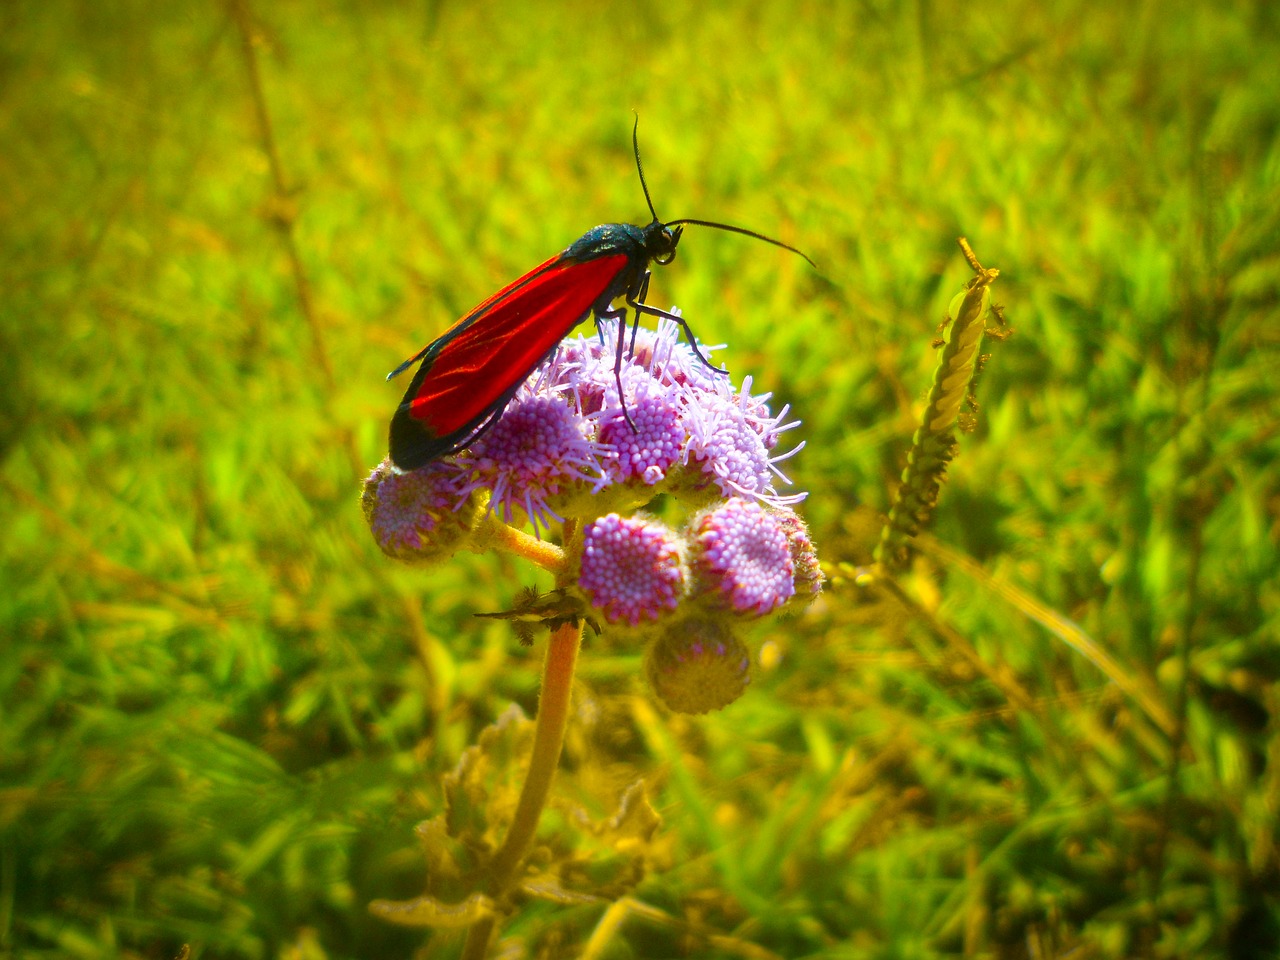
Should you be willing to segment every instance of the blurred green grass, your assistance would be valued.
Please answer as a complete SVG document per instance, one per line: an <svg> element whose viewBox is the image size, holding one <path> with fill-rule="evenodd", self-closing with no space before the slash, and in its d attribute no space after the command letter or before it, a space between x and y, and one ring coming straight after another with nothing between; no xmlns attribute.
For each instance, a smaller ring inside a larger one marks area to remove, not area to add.
<svg viewBox="0 0 1280 960"><path fill-rule="evenodd" d="M368 918L368 900L417 894L424 878L411 826L440 809L439 778L511 700L534 711L538 655L471 613L502 608L532 571L472 556L427 575L395 567L372 546L355 501L360 469L377 463L398 389L382 376L476 301L600 222L647 219L628 148L633 109L658 213L741 222L802 246L822 270L758 244L690 227L676 264L654 276L653 303L677 303L732 367L795 408L808 448L788 465L826 560L866 563L932 369L932 331L967 272L953 241L961 233L1002 276L996 290L1018 334L992 351L977 432L962 439L928 549L903 585L916 610L838 583L813 612L758 636L769 653L745 699L712 718L659 717L639 680L639 652L590 643L559 795L600 813L630 778L655 784L668 859L635 894L678 922L628 921L609 945L611 956L1046 957L1265 957L1278 955L1276 823L1280 813L1277 363L1280 268L1280 17L1269 3L996 3L963 10L933 3L636 5L265 4L252 8L256 60L288 196L276 196L233 8L126 0L117 4L11 2L0 14L0 609L0 948L6 956L172 957L184 941L206 957L409 956L424 940ZM551 955L574 955L600 911L529 906L507 930ZM1037 604L1076 625L1111 656L1111 676L1027 616ZM283 224L289 220L314 314L304 315Z"/></svg>

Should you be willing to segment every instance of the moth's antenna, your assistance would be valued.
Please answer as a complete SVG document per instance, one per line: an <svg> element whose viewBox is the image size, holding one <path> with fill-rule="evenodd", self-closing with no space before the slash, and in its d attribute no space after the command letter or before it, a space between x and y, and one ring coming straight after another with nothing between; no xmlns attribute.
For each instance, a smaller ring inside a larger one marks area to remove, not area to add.
<svg viewBox="0 0 1280 960"><path fill-rule="evenodd" d="M783 242L760 233L741 227L717 222L686 218L666 222L663 226L670 226L680 224L689 224L713 228L736 233L760 240L792 252L802 257L817 270L817 265L808 256L798 249Z"/></svg>
<svg viewBox="0 0 1280 960"><path fill-rule="evenodd" d="M633 127L633 147L637 168L647 203L655 221L659 219L651 199L643 171L638 144L638 112L635 115L635 123Z"/></svg>

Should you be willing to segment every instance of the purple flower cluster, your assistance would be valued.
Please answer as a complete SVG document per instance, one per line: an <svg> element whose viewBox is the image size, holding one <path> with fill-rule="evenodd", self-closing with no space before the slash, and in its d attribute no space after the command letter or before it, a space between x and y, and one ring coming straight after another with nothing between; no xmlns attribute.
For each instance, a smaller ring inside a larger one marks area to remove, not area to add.
<svg viewBox="0 0 1280 960"><path fill-rule="evenodd" d="M801 520L789 507L769 507L735 496L697 514L677 531L660 520L639 515L625 517L613 512L597 519L584 528L578 586L588 603L610 624L631 626L674 618L682 601L703 610L747 621L776 611L797 595L797 570L807 578L802 584L804 602L812 599L821 585L816 556Z"/></svg>
<svg viewBox="0 0 1280 960"><path fill-rule="evenodd" d="M788 408L773 416L767 405L769 394L752 396L750 378L737 390L724 374L708 368L691 347L679 341L680 325L663 318L654 332L642 327L615 374L616 321L604 321L596 336L580 335L563 342L554 359L522 384L503 413L466 451L412 473L433 475L447 463L450 482L439 493L440 502L420 505L431 512L462 504L471 494L488 497L488 510L507 523L531 523L536 534L568 516L598 513L603 503L634 507L667 490L705 502L735 496L777 507L802 501L804 494L779 495L774 483L791 483L776 466L804 445L774 456L781 434L799 424L786 418ZM385 523L418 530L425 522L413 512L416 505L388 488ZM412 535L397 551L411 549Z"/></svg>
<svg viewBox="0 0 1280 960"><path fill-rule="evenodd" d="M558 510L584 490L595 496L611 488L624 487L639 503L666 489L678 489L712 498L736 495L776 506L800 501L804 495L779 495L774 482L790 483L776 465L800 448L776 457L772 452L783 432L799 424L786 421L786 408L776 417L767 408L768 395L752 396L749 379L739 391L724 374L709 369L691 348L679 340L680 325L663 318L656 331L638 330L633 352L624 353L622 368L615 373L617 321L606 321L595 336L581 335L564 342L553 361L521 388L497 425L457 459L461 464L476 463L477 486L492 490L492 505L508 522L515 507L533 519L559 516ZM547 448L550 464L540 460L532 473L527 463L499 460L488 453L491 439L512 416L519 418L521 437L544 430L553 432L559 443Z"/></svg>
<svg viewBox="0 0 1280 960"><path fill-rule="evenodd" d="M554 396L539 395L526 384L502 416L469 450L454 459L468 471L467 491L488 490L491 508L507 523L512 523L520 509L537 531L551 520L564 521L550 506L550 501L565 486L581 481L587 475L599 473L599 446L586 437L583 422L571 407Z"/></svg>
<svg viewBox="0 0 1280 960"><path fill-rule="evenodd" d="M503 413L465 451L404 474L384 462L367 481L362 504L375 539L386 554L411 562L440 561L460 548L488 549L499 523L530 524L539 536L557 521L576 520L579 534L564 543L566 595L580 605L584 616L647 645L646 672L661 699L673 709L696 713L723 706L743 691L749 679L750 656L736 632L743 622L812 602L821 590L822 574L804 523L792 508L805 494L779 494L776 485L791 483L777 466L804 446L777 455L782 434L799 424L787 419L788 407L772 414L768 394L752 395L749 377L739 388L680 340L680 325L663 318L655 331L641 328L615 371L618 322L603 322L597 334L572 337L518 389ZM662 515L683 514L673 525L635 510L660 503Z"/></svg>
<svg viewBox="0 0 1280 960"><path fill-rule="evenodd" d="M681 405L677 389L636 372L631 367L624 381L624 391L629 382L633 384L634 412L624 412L620 407L600 417L599 438L608 455L604 464L605 471L612 482L639 481L650 486L657 485L681 458L687 439L687 430L681 420Z"/></svg>

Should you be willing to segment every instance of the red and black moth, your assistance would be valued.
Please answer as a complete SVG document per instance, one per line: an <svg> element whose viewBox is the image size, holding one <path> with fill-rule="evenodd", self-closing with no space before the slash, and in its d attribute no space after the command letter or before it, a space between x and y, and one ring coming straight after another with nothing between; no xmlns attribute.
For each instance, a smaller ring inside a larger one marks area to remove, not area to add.
<svg viewBox="0 0 1280 960"><path fill-rule="evenodd" d="M435 340L388 375L388 380L420 362L390 424L390 457L397 469L411 470L465 449L499 418L521 383L547 358L574 327L593 313L597 320L619 320L615 375L620 377L627 309L634 310L632 341L641 313L678 322L699 358L711 366L698 350L689 326L682 317L646 304L652 264L666 265L672 262L685 225L698 225L742 234L784 248L813 262L796 248L748 229L721 223L687 218L663 222L657 216L645 180L638 150L638 120L633 132L633 145L640 181L653 219L649 225L607 224L593 228L564 250L480 303ZM626 306L612 306L621 297Z"/></svg>

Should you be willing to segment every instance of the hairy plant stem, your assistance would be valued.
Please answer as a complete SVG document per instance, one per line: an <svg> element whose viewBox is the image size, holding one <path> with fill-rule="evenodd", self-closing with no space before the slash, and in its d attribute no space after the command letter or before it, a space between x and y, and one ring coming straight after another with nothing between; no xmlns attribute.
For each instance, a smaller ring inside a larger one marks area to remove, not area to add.
<svg viewBox="0 0 1280 960"><path fill-rule="evenodd" d="M574 673L582 636L582 623L578 622L559 627L551 632L544 662L532 753L529 767L513 819L503 842L490 863L488 880L484 892L496 902L506 893L533 841L561 755L570 709ZM497 916L491 914L469 928L461 960L481 960L485 956L497 922ZM575 524L567 521L564 532L566 544L576 534ZM557 587L565 586L557 576Z"/></svg>
<svg viewBox="0 0 1280 960"><path fill-rule="evenodd" d="M538 539L514 527L490 517L487 522L485 548L499 550L527 560L548 571L556 572L563 566L565 559L565 550L553 543Z"/></svg>

